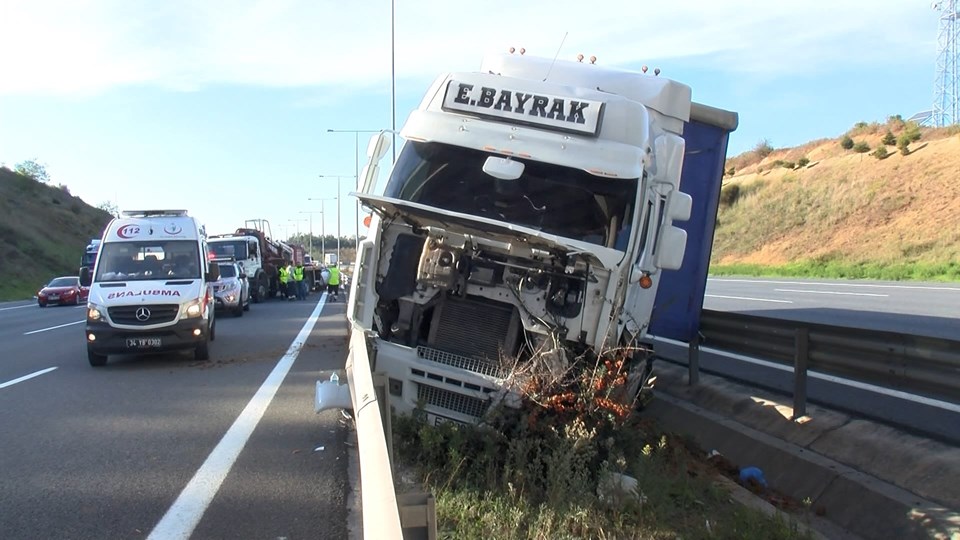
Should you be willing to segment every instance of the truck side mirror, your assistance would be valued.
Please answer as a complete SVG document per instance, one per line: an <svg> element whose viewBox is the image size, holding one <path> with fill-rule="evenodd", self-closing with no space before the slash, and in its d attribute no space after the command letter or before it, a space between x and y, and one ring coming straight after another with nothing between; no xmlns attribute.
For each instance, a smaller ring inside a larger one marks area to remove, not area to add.
<svg viewBox="0 0 960 540"><path fill-rule="evenodd" d="M368 162L363 169L358 187L361 193L368 194L372 190L375 185L379 170L378 164L389 149L391 144L391 140L387 131L382 131L371 137L367 151Z"/></svg>
<svg viewBox="0 0 960 540"><path fill-rule="evenodd" d="M674 189L670 194L668 202L667 218L671 220L682 221L686 221L690 218L692 207L692 198L690 195Z"/></svg>
<svg viewBox="0 0 960 540"><path fill-rule="evenodd" d="M654 259L654 265L658 268L666 270L676 270L681 267L685 251L687 239L687 231L671 225L662 228L660 232L660 236L657 242L657 249Z"/></svg>
<svg viewBox="0 0 960 540"><path fill-rule="evenodd" d="M90 286L92 281L91 276L90 268L86 266L79 267L79 282L81 286L88 287Z"/></svg>

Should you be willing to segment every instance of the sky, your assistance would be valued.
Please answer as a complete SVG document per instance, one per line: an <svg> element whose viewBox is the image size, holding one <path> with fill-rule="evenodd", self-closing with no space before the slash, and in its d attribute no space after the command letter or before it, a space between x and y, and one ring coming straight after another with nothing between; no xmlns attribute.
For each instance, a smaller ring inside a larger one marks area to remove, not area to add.
<svg viewBox="0 0 960 540"><path fill-rule="evenodd" d="M730 137L728 156L741 154L765 140L778 149L841 134L859 121L884 121L892 114L909 115L931 109L937 50L938 13L928 0L700 0L486 1L364 0L351 2L319 0L0 0L0 165L35 160L45 167L52 180L93 206L110 203L121 209L184 208L205 223L209 234L229 233L252 219L268 219L275 238L301 233L338 234L351 237L358 230L353 178L361 168L370 131L400 127L436 77L448 72L478 70L483 56L523 47L529 55L573 60L578 53L597 56L597 63L622 69L661 68L661 75L690 86L694 101L739 113L739 127Z"/></svg>

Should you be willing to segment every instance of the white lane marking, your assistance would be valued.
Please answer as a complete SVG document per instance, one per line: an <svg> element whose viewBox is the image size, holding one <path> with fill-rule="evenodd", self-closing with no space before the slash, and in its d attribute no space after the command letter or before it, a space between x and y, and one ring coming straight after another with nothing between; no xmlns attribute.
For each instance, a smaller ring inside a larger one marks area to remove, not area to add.
<svg viewBox="0 0 960 540"><path fill-rule="evenodd" d="M67 323L51 327L41 329L27 332L24 333L24 335L29 335L48 331L65 327L83 323L85 322L85 320L75 321L76 322Z"/></svg>
<svg viewBox="0 0 960 540"><path fill-rule="evenodd" d="M812 290L790 289L774 289L775 291L780 292L806 293L815 294L847 295L854 296L888 297L888 294L870 293L845 292L839 291L824 291Z"/></svg>
<svg viewBox="0 0 960 540"><path fill-rule="evenodd" d="M726 299L745 300L762 302L783 303L793 303L792 301L788 300L767 299L746 297L719 295L705 294L705 297Z"/></svg>
<svg viewBox="0 0 960 540"><path fill-rule="evenodd" d="M30 303L32 304L28 304L19 306L0 308L0 311L4 311L8 310L19 309L29 307L34 307L38 305L36 304Z"/></svg>
<svg viewBox="0 0 960 540"><path fill-rule="evenodd" d="M58 369L57 367L51 367L46 369L42 370L8 381L4 383L0 383L0 389L22 382Z"/></svg>
<svg viewBox="0 0 960 540"><path fill-rule="evenodd" d="M208 507L268 407L293 364L317 321L326 299L325 293L285 354L280 360L244 409L150 534L146 540L188 539Z"/></svg>
<svg viewBox="0 0 960 540"><path fill-rule="evenodd" d="M931 290L960 292L960 287L936 286L903 285L883 284L861 283L828 282L781 281L771 280L728 279L711 277L708 281L768 284L805 285L838 286L836 287L867 287L914 290Z"/></svg>

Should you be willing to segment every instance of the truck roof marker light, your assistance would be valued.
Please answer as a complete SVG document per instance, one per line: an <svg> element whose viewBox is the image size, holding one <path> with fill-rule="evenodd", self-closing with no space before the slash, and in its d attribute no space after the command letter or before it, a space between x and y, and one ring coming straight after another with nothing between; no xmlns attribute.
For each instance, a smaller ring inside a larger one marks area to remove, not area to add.
<svg viewBox="0 0 960 540"><path fill-rule="evenodd" d="M525 48L522 48L522 46L519 50L520 55L524 55L525 53Z"/></svg>
<svg viewBox="0 0 960 540"><path fill-rule="evenodd" d="M582 63L583 59L584 59L584 55L581 53L576 56L576 57L578 61Z"/></svg>
<svg viewBox="0 0 960 540"><path fill-rule="evenodd" d="M658 76L660 74L661 70L659 68L655 68L654 71L655 76Z"/></svg>
<svg viewBox="0 0 960 540"><path fill-rule="evenodd" d="M518 157L527 158L531 158L533 157L529 154L524 152L520 152L516 154Z"/></svg>
<svg viewBox="0 0 960 540"><path fill-rule="evenodd" d="M508 51L509 51L510 54L512 54L517 50L513 47L509 47Z"/></svg>
<svg viewBox="0 0 960 540"><path fill-rule="evenodd" d="M497 151L495 147L487 145L482 147L482 150L486 151L495 152Z"/></svg>
<svg viewBox="0 0 960 540"><path fill-rule="evenodd" d="M590 58L590 64L595 64L597 59L598 58L594 55L591 55Z"/></svg>
<svg viewBox="0 0 960 540"><path fill-rule="evenodd" d="M644 289L648 289L652 287L653 281L648 273L644 273L639 279L639 283L640 287Z"/></svg>
<svg viewBox="0 0 960 540"><path fill-rule="evenodd" d="M648 71L648 67L646 65L642 65L641 70L644 74L645 73Z"/></svg>

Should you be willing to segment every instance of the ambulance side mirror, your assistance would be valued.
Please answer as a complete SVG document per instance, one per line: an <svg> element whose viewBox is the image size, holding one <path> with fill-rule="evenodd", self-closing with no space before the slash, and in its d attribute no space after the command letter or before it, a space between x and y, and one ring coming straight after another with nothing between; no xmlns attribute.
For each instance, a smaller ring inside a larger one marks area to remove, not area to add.
<svg viewBox="0 0 960 540"><path fill-rule="evenodd" d="M90 286L92 282L90 268L86 266L79 267L79 282L81 286L88 287Z"/></svg>

